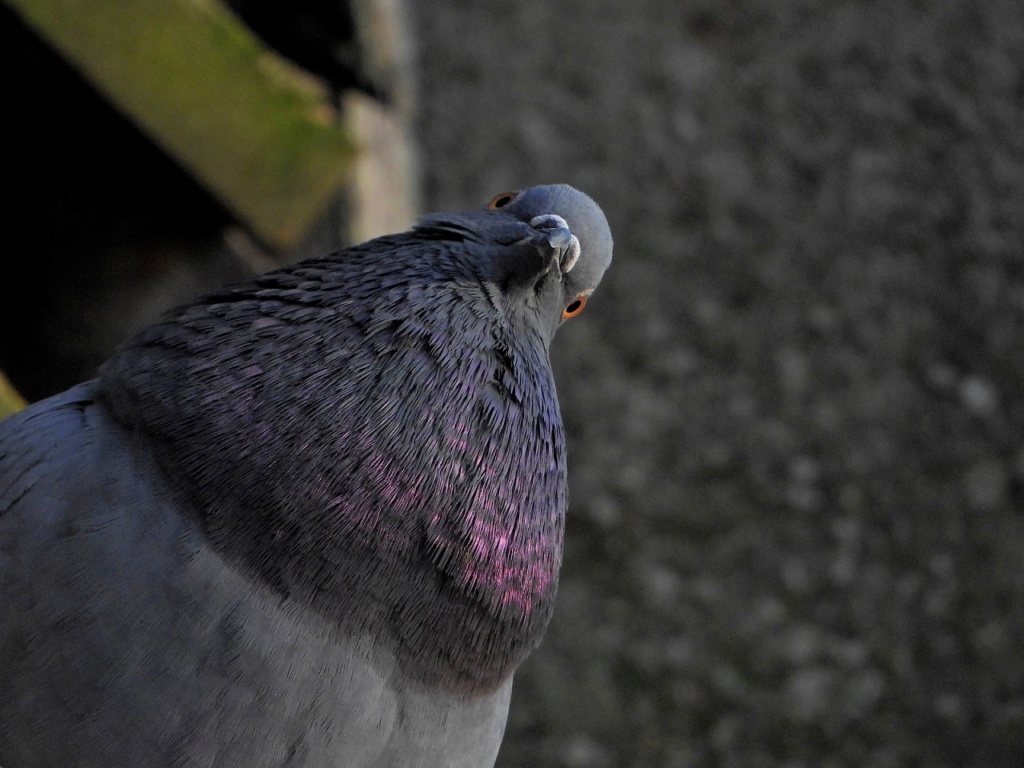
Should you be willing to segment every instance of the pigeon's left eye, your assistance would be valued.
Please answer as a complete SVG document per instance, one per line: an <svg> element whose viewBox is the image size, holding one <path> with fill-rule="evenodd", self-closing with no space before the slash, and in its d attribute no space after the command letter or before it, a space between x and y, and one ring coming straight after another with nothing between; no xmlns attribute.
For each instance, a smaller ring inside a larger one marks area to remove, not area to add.
<svg viewBox="0 0 1024 768"><path fill-rule="evenodd" d="M495 196L488 205L488 208L493 210L501 208L512 202L518 194L517 192L505 192Z"/></svg>
<svg viewBox="0 0 1024 768"><path fill-rule="evenodd" d="M568 303L564 309L561 316L563 320L571 319L581 314L587 303L588 294L581 293Z"/></svg>

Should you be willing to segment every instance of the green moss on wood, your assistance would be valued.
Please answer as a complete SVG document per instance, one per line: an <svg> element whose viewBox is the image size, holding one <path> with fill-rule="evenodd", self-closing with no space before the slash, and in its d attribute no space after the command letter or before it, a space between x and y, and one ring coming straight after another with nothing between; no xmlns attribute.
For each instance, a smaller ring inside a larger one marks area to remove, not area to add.
<svg viewBox="0 0 1024 768"><path fill-rule="evenodd" d="M104 94L186 167L259 235L280 248L294 243L318 215L343 180L353 147L322 89L315 81L264 47L234 15L216 0L4 0L67 58ZM74 130L74 120L67 121L66 130Z"/></svg>
<svg viewBox="0 0 1024 768"><path fill-rule="evenodd" d="M27 404L25 401L2 372L0 372L0 420L24 408Z"/></svg>

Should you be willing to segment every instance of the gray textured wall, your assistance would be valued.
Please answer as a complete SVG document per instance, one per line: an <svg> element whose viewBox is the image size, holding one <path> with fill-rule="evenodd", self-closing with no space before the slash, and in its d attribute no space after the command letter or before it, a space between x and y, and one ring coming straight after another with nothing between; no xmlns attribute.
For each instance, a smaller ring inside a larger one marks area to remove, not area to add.
<svg viewBox="0 0 1024 768"><path fill-rule="evenodd" d="M571 443L572 504L560 604L548 638L520 675L500 766L551 766L1021 766L1024 755L1024 5L1014 0L819 2L812 0L561 0L508 3L413 1L421 80L420 130L428 209L472 206L507 188L551 180L574 182L604 205L617 240L617 262L583 318L567 325L553 351Z"/></svg>

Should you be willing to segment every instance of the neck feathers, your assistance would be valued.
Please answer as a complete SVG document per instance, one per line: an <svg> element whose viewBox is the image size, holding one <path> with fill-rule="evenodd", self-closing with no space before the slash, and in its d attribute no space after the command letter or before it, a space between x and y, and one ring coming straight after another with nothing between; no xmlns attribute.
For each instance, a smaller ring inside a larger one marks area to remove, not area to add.
<svg viewBox="0 0 1024 768"><path fill-rule="evenodd" d="M473 693L496 689L540 639L551 613L561 556L566 495L564 438L545 347L538 334L510 332L481 285L444 276L448 250L426 241L411 256L420 272L388 272L364 263L365 248L267 275L179 311L129 342L101 371L106 402L123 424L149 437L160 461L219 552L287 597L310 605L349 632L373 632L392 647L407 673L426 685Z"/></svg>

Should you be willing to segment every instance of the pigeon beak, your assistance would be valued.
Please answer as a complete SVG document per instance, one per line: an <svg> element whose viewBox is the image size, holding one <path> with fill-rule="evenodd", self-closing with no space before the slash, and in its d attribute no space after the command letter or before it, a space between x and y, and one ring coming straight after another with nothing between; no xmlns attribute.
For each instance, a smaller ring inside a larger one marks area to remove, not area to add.
<svg viewBox="0 0 1024 768"><path fill-rule="evenodd" d="M560 277L568 273L575 265L579 258L581 250L578 238L571 232L565 219L555 214L545 214L533 218L530 222L531 227L545 232L547 244L552 250L552 257L559 270Z"/></svg>
<svg viewBox="0 0 1024 768"><path fill-rule="evenodd" d="M570 243L560 259L559 267L563 275L568 273L575 265L580 257L581 249L578 238L574 235L571 235Z"/></svg>

